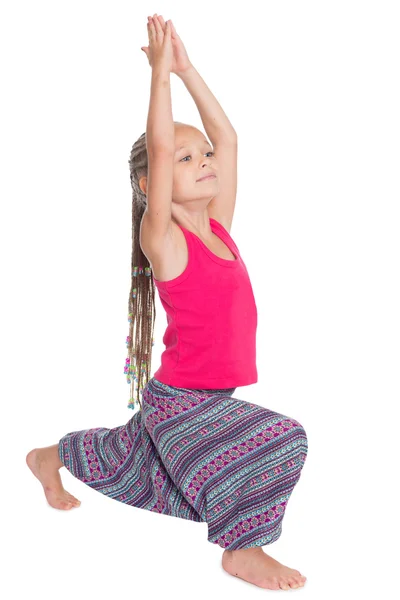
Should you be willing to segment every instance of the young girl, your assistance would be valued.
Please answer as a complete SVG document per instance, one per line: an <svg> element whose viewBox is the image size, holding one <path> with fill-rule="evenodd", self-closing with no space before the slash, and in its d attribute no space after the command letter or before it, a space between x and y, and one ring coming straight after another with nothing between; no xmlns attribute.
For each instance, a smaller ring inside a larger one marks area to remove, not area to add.
<svg viewBox="0 0 400 600"><path fill-rule="evenodd" d="M132 285L129 302L130 334L127 339L129 354L125 371L131 387L130 407L140 408L126 424L113 429L99 428L68 433L55 445L30 451L26 462L43 486L48 503L55 508L69 509L81 503L63 488L58 470L63 466L93 489L132 506L208 524L208 541L223 547L222 565L226 572L266 589L289 589L303 586L306 578L272 558L261 549L280 538L285 509L305 462L308 446L305 430L297 420L234 397L235 388L257 383L256 354L257 309L248 273L238 248L229 233L235 208L237 147L235 132L220 106L189 60L184 47L172 23L156 15L148 21L149 47L143 47L152 69L151 92L146 133L133 145L129 161L133 198ZM212 146L200 130L172 120L170 72L180 77L194 98ZM165 347L158 370L150 377L155 285L169 321L163 339ZM136 382L136 398L132 393Z"/></svg>

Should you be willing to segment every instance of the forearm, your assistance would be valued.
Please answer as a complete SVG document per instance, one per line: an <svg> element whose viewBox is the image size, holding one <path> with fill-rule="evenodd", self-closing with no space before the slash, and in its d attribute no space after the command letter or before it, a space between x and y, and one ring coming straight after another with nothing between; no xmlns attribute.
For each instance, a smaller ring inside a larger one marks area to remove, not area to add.
<svg viewBox="0 0 400 600"><path fill-rule="evenodd" d="M184 72L178 75L185 85L192 97L199 111L204 127L209 138L213 144L223 141L231 142L236 139L236 133L233 127L219 103L195 68L192 66Z"/></svg>
<svg viewBox="0 0 400 600"><path fill-rule="evenodd" d="M167 150L174 151L175 137L174 126L172 112L170 77L170 73L162 70L152 70L150 98L146 132L146 147L149 154L153 153L158 150Z"/></svg>

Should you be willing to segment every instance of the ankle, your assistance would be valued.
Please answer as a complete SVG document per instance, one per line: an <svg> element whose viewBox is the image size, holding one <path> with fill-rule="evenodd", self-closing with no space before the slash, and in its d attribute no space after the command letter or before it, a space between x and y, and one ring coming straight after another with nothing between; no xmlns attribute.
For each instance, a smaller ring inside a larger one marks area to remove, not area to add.
<svg viewBox="0 0 400 600"><path fill-rule="evenodd" d="M236 557L241 558L263 553L262 547L260 546L255 546L257 547L252 547L248 548L233 550L226 550L227 553L232 557Z"/></svg>
<svg viewBox="0 0 400 600"><path fill-rule="evenodd" d="M45 448L49 460L57 469L58 470L63 466L64 466L60 459L59 454L59 444L55 444Z"/></svg>

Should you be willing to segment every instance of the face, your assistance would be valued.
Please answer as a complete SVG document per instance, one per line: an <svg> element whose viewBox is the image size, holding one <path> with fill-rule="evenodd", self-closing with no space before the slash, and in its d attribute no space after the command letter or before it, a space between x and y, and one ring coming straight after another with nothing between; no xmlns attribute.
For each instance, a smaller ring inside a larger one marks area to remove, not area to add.
<svg viewBox="0 0 400 600"><path fill-rule="evenodd" d="M185 203L192 200L204 200L205 207L219 191L217 164L212 147L206 139L203 133L195 128L181 124L175 125L175 152L173 160L173 180L172 201L178 204ZM212 172L216 177L198 181L203 176ZM140 186L145 193L147 178L143 177Z"/></svg>
<svg viewBox="0 0 400 600"><path fill-rule="evenodd" d="M180 125L175 127L175 148L173 178L173 190L172 194L174 202L179 203L186 202L190 200L203 200L207 203L218 193L218 180L217 163L214 157L213 148L206 139L203 133L192 127ZM215 177L200 181L198 180L208 174L213 174Z"/></svg>

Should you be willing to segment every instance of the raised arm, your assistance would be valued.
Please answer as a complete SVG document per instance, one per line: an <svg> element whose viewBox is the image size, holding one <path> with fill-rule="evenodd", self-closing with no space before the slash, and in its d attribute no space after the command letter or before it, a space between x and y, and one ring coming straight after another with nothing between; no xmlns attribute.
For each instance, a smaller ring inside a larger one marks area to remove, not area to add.
<svg viewBox="0 0 400 600"><path fill-rule="evenodd" d="M219 192L210 202L207 207L209 216L214 218L224 225L226 229L230 231L236 202L237 184L237 162L238 148L236 132L219 103L200 75L190 61L183 43L173 24L171 25L173 54L174 52L172 71L182 80L193 99L197 107L206 132L213 145L214 153L218 167ZM158 20L162 28L166 28L163 18L159 15Z"/></svg>
<svg viewBox="0 0 400 600"><path fill-rule="evenodd" d="M152 69L152 73L149 108L146 132L146 146L148 157L147 192L147 206L142 222L143 238L147 247L155 250L169 232L171 226L173 174L173 163L175 147L175 138L171 99L170 74L172 51L170 36L170 31L166 30L165 34L156 20L153 24L148 24L149 38L149 59Z"/></svg>
<svg viewBox="0 0 400 600"><path fill-rule="evenodd" d="M207 207L208 215L218 221L230 232L236 204L237 186L237 168L238 146L236 133L228 118L217 100L192 64L188 69L178 75L181 79L194 100L197 107L206 132L213 145L214 154L218 167L219 191L217 195L212 198Z"/></svg>

